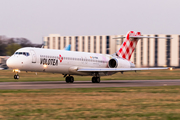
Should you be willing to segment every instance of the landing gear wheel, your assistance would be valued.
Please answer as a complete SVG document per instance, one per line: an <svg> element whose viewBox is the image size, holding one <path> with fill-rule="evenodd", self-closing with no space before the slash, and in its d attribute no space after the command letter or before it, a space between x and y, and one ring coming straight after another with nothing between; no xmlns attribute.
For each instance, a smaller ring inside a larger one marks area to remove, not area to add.
<svg viewBox="0 0 180 120"><path fill-rule="evenodd" d="M19 75L17 75L17 79L19 79Z"/></svg>
<svg viewBox="0 0 180 120"><path fill-rule="evenodd" d="M100 83L100 77L96 77L96 83Z"/></svg>
<svg viewBox="0 0 180 120"><path fill-rule="evenodd" d="M19 75L14 75L14 79L19 79Z"/></svg>
<svg viewBox="0 0 180 120"><path fill-rule="evenodd" d="M96 77L92 77L92 83L96 83Z"/></svg>
<svg viewBox="0 0 180 120"><path fill-rule="evenodd" d="M70 81L70 77L68 75L65 80L66 80L66 83L69 83Z"/></svg>
<svg viewBox="0 0 180 120"><path fill-rule="evenodd" d="M92 83L100 83L100 77L92 77Z"/></svg>
<svg viewBox="0 0 180 120"><path fill-rule="evenodd" d="M70 83L73 83L74 81L74 77L70 76Z"/></svg>
<svg viewBox="0 0 180 120"><path fill-rule="evenodd" d="M73 83L74 81L74 77L72 76L67 76L66 79L66 83Z"/></svg>
<svg viewBox="0 0 180 120"><path fill-rule="evenodd" d="M17 77L18 76L14 75L14 79L17 79Z"/></svg>

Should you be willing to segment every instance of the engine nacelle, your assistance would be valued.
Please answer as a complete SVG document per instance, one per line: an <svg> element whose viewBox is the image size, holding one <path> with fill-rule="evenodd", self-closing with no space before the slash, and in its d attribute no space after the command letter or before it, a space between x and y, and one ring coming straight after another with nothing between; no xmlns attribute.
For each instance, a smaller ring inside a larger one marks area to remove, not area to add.
<svg viewBox="0 0 180 120"><path fill-rule="evenodd" d="M134 64L130 62L127 60L119 58L120 59L116 58L111 58L108 63L108 67L111 68L129 68L134 67Z"/></svg>

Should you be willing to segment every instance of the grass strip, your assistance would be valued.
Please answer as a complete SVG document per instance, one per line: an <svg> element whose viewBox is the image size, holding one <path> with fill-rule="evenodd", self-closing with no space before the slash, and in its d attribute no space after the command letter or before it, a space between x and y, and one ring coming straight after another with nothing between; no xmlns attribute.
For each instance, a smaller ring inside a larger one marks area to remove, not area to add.
<svg viewBox="0 0 180 120"><path fill-rule="evenodd" d="M0 119L17 119L21 120L26 119L72 119L114 119L125 119L129 120L134 119L140 120L141 119L172 120L176 120L180 119L180 86L164 86L160 87L150 87L112 88L81 88L61 89L23 90L0 90Z"/></svg>

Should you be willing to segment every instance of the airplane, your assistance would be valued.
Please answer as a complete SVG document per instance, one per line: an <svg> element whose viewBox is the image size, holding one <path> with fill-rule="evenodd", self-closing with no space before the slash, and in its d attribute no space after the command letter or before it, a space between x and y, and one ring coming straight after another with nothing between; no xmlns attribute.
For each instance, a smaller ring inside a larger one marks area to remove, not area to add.
<svg viewBox="0 0 180 120"><path fill-rule="evenodd" d="M72 83L74 82L74 78L72 75L88 76L92 76L92 83L100 83L100 76L112 75L118 72L122 72L121 73L129 71L149 70L168 69L168 67L156 68L135 68L135 66L130 60L131 56L133 53L137 44L138 40L144 38L157 38L166 39L168 38L166 37L157 37L141 36L140 32L129 31L126 35L125 39L119 50L114 54L112 54L114 55L83 52L72 51L51 49L37 48L27 47L18 49L6 62L9 68L13 69L14 74L14 79L19 79L19 77L18 73L21 71L42 72L59 73L63 74L67 83ZM114 38L116 39L123 38L121 37L117 37L119 38ZM173 38L169 38L167 39L172 39Z"/></svg>

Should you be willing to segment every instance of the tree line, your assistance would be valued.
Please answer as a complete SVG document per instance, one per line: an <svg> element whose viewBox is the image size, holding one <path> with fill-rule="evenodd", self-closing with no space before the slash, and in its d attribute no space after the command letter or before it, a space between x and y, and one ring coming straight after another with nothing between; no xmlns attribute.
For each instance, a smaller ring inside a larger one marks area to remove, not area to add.
<svg viewBox="0 0 180 120"><path fill-rule="evenodd" d="M40 47L43 45L41 44L34 44L29 40L25 38L9 38L5 36L0 36L0 56L10 56L18 49L24 47Z"/></svg>

